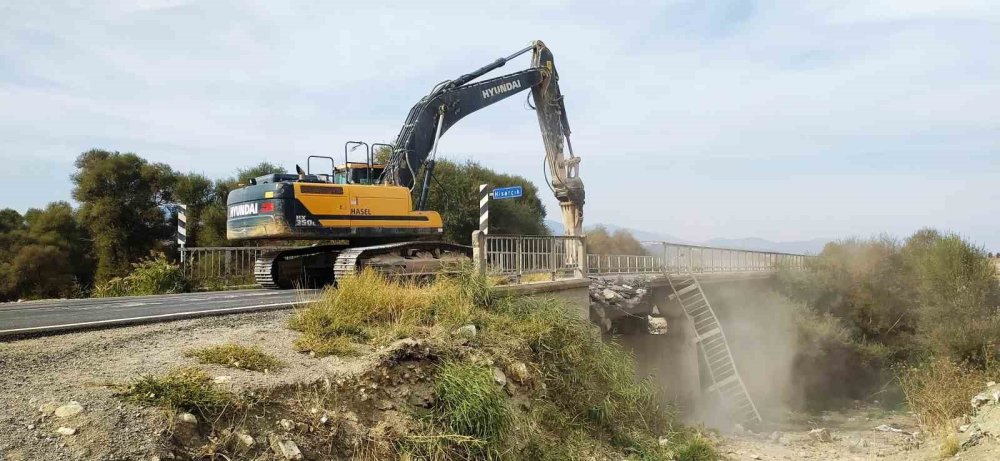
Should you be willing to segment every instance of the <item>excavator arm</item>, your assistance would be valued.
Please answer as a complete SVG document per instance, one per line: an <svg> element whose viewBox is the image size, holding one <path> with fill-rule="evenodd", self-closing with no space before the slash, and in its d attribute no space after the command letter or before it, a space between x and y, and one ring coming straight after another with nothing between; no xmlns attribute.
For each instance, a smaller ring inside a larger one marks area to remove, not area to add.
<svg viewBox="0 0 1000 461"><path fill-rule="evenodd" d="M570 129L562 96L558 86L558 77L550 50L539 40L528 47L454 80L442 82L412 108L396 140L394 150L381 178L381 182L416 189L417 179L422 172L416 208L421 211L426 207L437 142L450 127L467 115L526 90L530 88L545 147L545 163L550 175L551 187L560 204L566 235L582 235L582 211L585 200L584 186L578 175L580 158L573 155L570 139ZM532 66L528 69L494 78L472 83L476 78L505 65L508 61L528 51L533 51Z"/></svg>

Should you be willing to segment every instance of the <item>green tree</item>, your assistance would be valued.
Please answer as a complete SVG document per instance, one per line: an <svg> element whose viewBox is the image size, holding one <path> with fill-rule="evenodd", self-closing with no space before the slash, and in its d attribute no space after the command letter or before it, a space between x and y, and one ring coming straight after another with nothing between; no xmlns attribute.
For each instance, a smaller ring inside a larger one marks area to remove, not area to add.
<svg viewBox="0 0 1000 461"><path fill-rule="evenodd" d="M81 154L76 161L77 172L71 177L75 185L73 196L80 204L80 216L93 238L94 251L97 259L96 280L102 281L129 273L132 263L150 254L151 250L164 245L174 232L168 224L163 207L173 202L172 192L176 177L170 167L164 164L152 164L133 153L112 152L96 149Z"/></svg>
<svg viewBox="0 0 1000 461"><path fill-rule="evenodd" d="M453 242L466 244L470 242L472 232L479 228L479 185L486 183L495 187L521 185L525 191L523 197L511 200L495 200L490 203L490 232L496 234L548 235L549 231L544 224L545 212L544 206L538 196L538 189L524 177L499 173L484 167L475 162L457 163L445 160L438 160L434 170L434 177L428 201L428 208L441 213L445 228L445 238Z"/></svg>

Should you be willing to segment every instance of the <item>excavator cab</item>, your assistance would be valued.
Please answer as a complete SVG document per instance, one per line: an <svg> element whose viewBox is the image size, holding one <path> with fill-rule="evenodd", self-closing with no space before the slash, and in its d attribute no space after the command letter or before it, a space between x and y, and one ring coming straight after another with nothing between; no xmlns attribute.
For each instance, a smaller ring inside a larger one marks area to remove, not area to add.
<svg viewBox="0 0 1000 461"><path fill-rule="evenodd" d="M332 182L336 184L359 184L370 185L376 183L381 175L385 168L385 164L370 164L359 162L350 162L348 163L335 166L333 172Z"/></svg>

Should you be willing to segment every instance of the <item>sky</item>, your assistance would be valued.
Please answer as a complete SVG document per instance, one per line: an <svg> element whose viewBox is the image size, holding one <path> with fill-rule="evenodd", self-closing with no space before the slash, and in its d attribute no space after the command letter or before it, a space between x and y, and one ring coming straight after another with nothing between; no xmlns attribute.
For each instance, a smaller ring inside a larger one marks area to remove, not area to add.
<svg viewBox="0 0 1000 461"><path fill-rule="evenodd" d="M172 167L217 178L265 160L292 168L310 155L342 155L344 141L392 142L411 106L440 81L459 76L541 39L553 50L587 194L585 220L668 234L692 241L749 236L784 241L888 234L902 237L927 226L958 233L978 244L1000 251L1000 8L988 1L617 1L545 0L525 3L456 1L326 2L237 1L35 2L0 0L0 193L0 206L23 210L70 198L75 156L92 148L132 152ZM489 167L527 177L543 188L543 149L536 118L519 95L464 119L442 138L438 156L455 160L473 159ZM510 73L529 66L527 55L501 69ZM550 219L559 219L556 200L545 197Z"/></svg>

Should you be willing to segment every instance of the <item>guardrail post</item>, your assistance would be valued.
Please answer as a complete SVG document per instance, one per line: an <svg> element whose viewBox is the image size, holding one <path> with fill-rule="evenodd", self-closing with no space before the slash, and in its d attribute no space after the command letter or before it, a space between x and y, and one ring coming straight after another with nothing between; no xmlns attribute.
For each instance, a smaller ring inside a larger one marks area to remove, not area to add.
<svg viewBox="0 0 1000 461"><path fill-rule="evenodd" d="M481 275L485 275L486 273L487 262L486 237L479 229L472 232L473 254L473 264L476 272Z"/></svg>
<svg viewBox="0 0 1000 461"><path fill-rule="evenodd" d="M515 241L515 266L516 278L519 284L522 278L523 272L523 237L518 236Z"/></svg>

